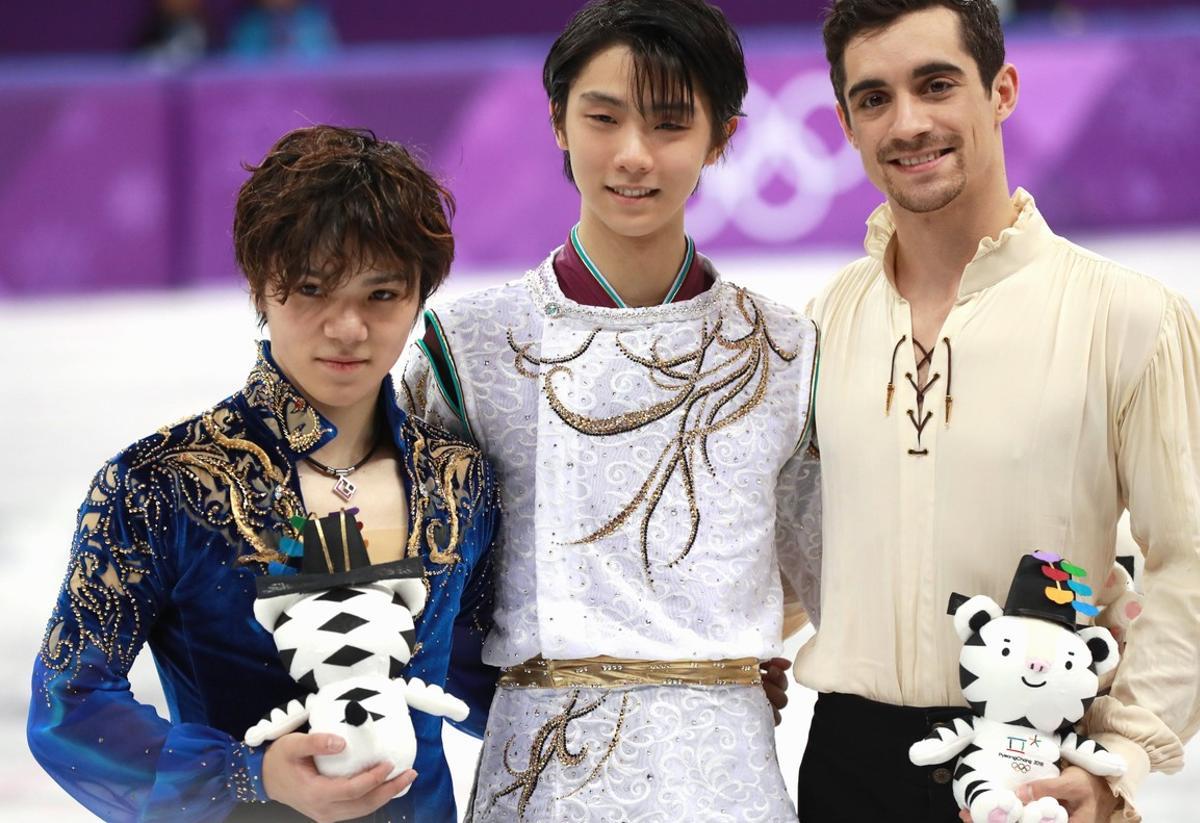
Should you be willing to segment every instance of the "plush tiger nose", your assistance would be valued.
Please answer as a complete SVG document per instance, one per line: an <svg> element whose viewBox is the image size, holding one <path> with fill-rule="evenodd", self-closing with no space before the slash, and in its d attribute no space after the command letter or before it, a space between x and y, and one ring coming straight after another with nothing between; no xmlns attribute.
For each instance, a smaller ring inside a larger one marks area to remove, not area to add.
<svg viewBox="0 0 1200 823"><path fill-rule="evenodd" d="M1051 665L1048 661L1036 658L1028 658L1026 661L1026 666L1030 671L1038 673L1045 673L1050 669Z"/></svg>

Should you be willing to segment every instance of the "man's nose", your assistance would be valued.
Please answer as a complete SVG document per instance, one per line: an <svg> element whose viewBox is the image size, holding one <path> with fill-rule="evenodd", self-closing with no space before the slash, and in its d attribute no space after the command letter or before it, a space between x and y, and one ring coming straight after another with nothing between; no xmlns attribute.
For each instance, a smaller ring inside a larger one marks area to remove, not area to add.
<svg viewBox="0 0 1200 823"><path fill-rule="evenodd" d="M895 110L896 114L892 127L894 137L903 140L912 140L931 131L932 127L928 115L927 107L917 98L909 95L899 95L895 102Z"/></svg>
<svg viewBox="0 0 1200 823"><path fill-rule="evenodd" d="M629 127L623 136L616 160L618 167L624 171L639 174L644 174L652 168L653 162L646 137L639 128Z"/></svg>
<svg viewBox="0 0 1200 823"><path fill-rule="evenodd" d="M367 326L359 310L353 306L337 307L325 324L325 334L333 339L348 342L361 342L366 339Z"/></svg>

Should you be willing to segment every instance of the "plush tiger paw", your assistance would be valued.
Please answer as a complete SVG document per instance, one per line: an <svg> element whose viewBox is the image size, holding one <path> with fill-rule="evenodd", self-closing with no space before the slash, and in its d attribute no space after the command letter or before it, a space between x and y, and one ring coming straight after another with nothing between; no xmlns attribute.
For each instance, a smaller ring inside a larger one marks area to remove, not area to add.
<svg viewBox="0 0 1200 823"><path fill-rule="evenodd" d="M912 763L919 766L928 766L946 762L945 749L945 743L938 739L924 739L912 744L909 749L909 758Z"/></svg>
<svg viewBox="0 0 1200 823"><path fill-rule="evenodd" d="M1103 749L1099 749L1092 756L1087 765L1087 770L1100 777L1111 776L1120 776L1126 773L1127 767L1125 760L1120 756Z"/></svg>
<svg viewBox="0 0 1200 823"><path fill-rule="evenodd" d="M1008 790L992 790L981 793L970 806L970 813L974 823L1017 823L1022 820L1022 804L1014 793Z"/></svg>
<svg viewBox="0 0 1200 823"><path fill-rule="evenodd" d="M306 705L297 700L293 699L283 708L274 708L270 714L248 729L244 737L244 742L248 745L254 747L260 746L266 742L277 739L285 734L295 731L308 721L308 713Z"/></svg>
<svg viewBox="0 0 1200 823"><path fill-rule="evenodd" d="M1068 823L1068 813L1054 797L1044 797L1033 801L1025 806L1020 819L1021 823Z"/></svg>

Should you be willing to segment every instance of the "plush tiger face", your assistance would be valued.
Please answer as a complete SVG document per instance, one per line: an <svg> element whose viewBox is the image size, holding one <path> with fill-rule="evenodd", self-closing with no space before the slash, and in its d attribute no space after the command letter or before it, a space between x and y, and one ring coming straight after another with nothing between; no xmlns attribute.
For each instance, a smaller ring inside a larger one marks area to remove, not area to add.
<svg viewBox="0 0 1200 823"><path fill-rule="evenodd" d="M1117 645L1106 628L1090 627L1075 632L1059 624L1040 618L1004 615L999 606L987 596L976 596L963 603L954 613L955 628L964 642L960 658L960 677L964 695L978 715L997 722L1025 725L1050 733L1079 721L1096 695L1100 675L1115 667L1118 659Z"/></svg>
<svg viewBox="0 0 1200 823"><path fill-rule="evenodd" d="M414 613L424 605L424 586L420 580L390 580L364 585L340 586L317 592L258 599L255 603L255 616L272 633L282 662L294 679L312 692L351 677L370 675L392 678L401 676L414 651L415 641Z"/></svg>

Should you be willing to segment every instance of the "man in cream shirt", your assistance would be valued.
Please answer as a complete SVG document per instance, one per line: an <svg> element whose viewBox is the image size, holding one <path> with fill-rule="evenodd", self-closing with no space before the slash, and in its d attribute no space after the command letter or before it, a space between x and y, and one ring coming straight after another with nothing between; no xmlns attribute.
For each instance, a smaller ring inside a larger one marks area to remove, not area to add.
<svg viewBox="0 0 1200 823"><path fill-rule="evenodd" d="M1003 37L992 0L836 0L823 30L842 126L887 201L868 220L867 256L845 268L816 301L811 314L822 329L822 361L816 401L817 436L823 464L824 540L820 630L796 659L797 680L820 692L800 781L800 817L805 821L883 819L957 821L949 769L917 768L907 761L907 747L960 706L959 641L945 612L950 592L984 593L1002 602L1020 555L1042 547L1089 569L1098 589L1113 562L1117 522L1128 507L1134 536L1145 555L1145 611L1132 627L1111 692L1096 699L1084 721L1090 735L1128 762L1128 773L1110 783L1069 766L1058 779L1025 786L1023 797L1058 796L1076 821L1139 820L1133 792L1149 770L1177 771L1200 714L1200 328L1186 301L1157 283L1055 236L1025 190L1009 194L1001 127L1018 104L1019 74L1004 61Z"/></svg>

